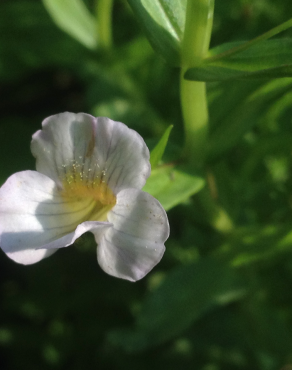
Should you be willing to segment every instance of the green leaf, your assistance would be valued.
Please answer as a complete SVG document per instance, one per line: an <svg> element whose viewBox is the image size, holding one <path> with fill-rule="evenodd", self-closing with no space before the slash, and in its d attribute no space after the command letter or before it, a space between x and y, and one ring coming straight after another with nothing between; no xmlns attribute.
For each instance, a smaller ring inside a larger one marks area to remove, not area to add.
<svg viewBox="0 0 292 370"><path fill-rule="evenodd" d="M88 10L82 0L43 0L43 4L57 25L64 31L88 48L93 49L97 48L97 28L95 20L93 16Z"/></svg>
<svg viewBox="0 0 292 370"><path fill-rule="evenodd" d="M219 255L224 254L231 262L235 266L239 266L248 265L259 261L268 260L274 260L278 255L291 254L292 237L291 224L275 225L269 225L259 228L258 226L244 227L236 229L230 236L228 242L224 243L218 251Z"/></svg>
<svg viewBox="0 0 292 370"><path fill-rule="evenodd" d="M202 177L187 172L183 169L178 167L174 169L170 167L161 167L152 171L151 175L143 189L145 191L149 193L160 201L165 210L169 210L175 206L187 200L191 196L201 190L204 185L204 180Z"/></svg>
<svg viewBox="0 0 292 370"><path fill-rule="evenodd" d="M292 39L275 39L258 43L253 45L249 48L233 54L227 52L234 50L247 43L239 42L225 44L210 50L211 57L206 59L202 65L188 70L185 75L186 79L211 82L216 81L241 80L260 79L266 79L288 77L292 77ZM221 55L223 56L219 59L215 59Z"/></svg>
<svg viewBox="0 0 292 370"><path fill-rule="evenodd" d="M197 81L213 82L218 81L245 80L264 79L268 79L288 77L292 77L292 62L291 64L283 65L276 67L255 71L250 72L228 68L223 67L211 66L205 66L192 68L187 70L184 77L188 80Z"/></svg>
<svg viewBox="0 0 292 370"><path fill-rule="evenodd" d="M254 71L276 67L283 65L289 65L292 61L292 39L284 38L282 39L276 39L265 41L254 45L247 49L240 52L223 57L216 61L210 63L211 65L215 66L238 69L244 71ZM235 42L224 44L210 50L211 58L227 51L245 44L245 42ZM208 58L203 62L205 63L209 64Z"/></svg>
<svg viewBox="0 0 292 370"><path fill-rule="evenodd" d="M227 265L218 259L205 258L191 264L181 266L171 271L155 292L148 296L137 318L134 330L119 330L111 332L109 338L111 342L122 347L129 352L137 351L163 343L179 335L193 323L212 309L221 305L225 305L241 298L246 292L246 286L238 272Z"/></svg>
<svg viewBox="0 0 292 370"><path fill-rule="evenodd" d="M181 46L185 24L186 0L128 0L129 3L138 19L142 24L146 34L153 48L160 54L172 65L179 66L180 64L180 58Z"/></svg>
<svg viewBox="0 0 292 370"><path fill-rule="evenodd" d="M234 108L231 104L225 118L218 122L211 132L208 151L208 156L209 160L215 160L226 151L230 149L236 145L246 132L247 132L255 125L266 110L274 103L288 92L291 91L292 85L292 80L288 78L286 79L280 79L271 81L261 86L255 91L245 98L243 100L239 105Z"/></svg>
<svg viewBox="0 0 292 370"><path fill-rule="evenodd" d="M152 170L158 165L161 160L165 150L169 137L171 131L173 127L173 125L170 125L166 130L158 143L151 152L150 157L150 162Z"/></svg>
<svg viewBox="0 0 292 370"><path fill-rule="evenodd" d="M218 50L222 47L219 46L217 51L214 56L213 54L205 60L208 63L213 63L214 61L218 61L227 57L233 56L238 53L240 53L250 48L258 45L263 43L267 40L276 35L286 30L292 26L292 18L287 21L281 24L259 36L251 40L246 42L242 42L234 43L232 47L227 49L223 47L223 50Z"/></svg>
<svg viewBox="0 0 292 370"><path fill-rule="evenodd" d="M56 66L67 69L67 67L80 69L80 55L84 54L84 48L64 33L59 30L52 21L41 2L22 1L1 2L0 19L1 30L0 35L0 75L1 81L11 82L28 73L35 72L36 70L52 68ZM39 89L43 88L40 84L46 85L47 81L42 81L36 80Z"/></svg>

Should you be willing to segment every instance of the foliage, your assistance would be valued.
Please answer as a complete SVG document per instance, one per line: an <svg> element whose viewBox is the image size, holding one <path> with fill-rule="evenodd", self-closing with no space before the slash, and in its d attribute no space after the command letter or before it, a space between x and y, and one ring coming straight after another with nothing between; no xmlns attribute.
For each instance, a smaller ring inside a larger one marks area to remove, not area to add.
<svg viewBox="0 0 292 370"><path fill-rule="evenodd" d="M1 183L14 172L35 167L29 148L30 139L44 117L64 111L81 111L122 121L144 137L151 151L152 174L144 189L157 198L169 212L171 234L163 261L143 280L134 284L107 276L98 267L90 233L79 239L73 247L63 249L48 259L31 266L16 265L0 253L0 370L89 368L112 369L191 369L208 370L289 369L292 365L292 213L291 209L292 169L292 140L291 19L291 0L253 0L217 1L212 21L212 1L118 0L107 6L111 0L42 0L9 0L0 3L0 79L1 83L0 178ZM210 49L208 36L213 30Z"/></svg>

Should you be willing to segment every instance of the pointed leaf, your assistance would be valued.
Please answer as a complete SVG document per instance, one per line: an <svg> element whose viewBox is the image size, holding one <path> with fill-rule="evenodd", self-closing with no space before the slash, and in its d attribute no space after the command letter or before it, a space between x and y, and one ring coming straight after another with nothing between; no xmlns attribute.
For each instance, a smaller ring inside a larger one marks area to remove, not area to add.
<svg viewBox="0 0 292 370"><path fill-rule="evenodd" d="M204 185L204 179L198 175L196 175L186 172L181 168L174 169L169 167L162 167L152 171L151 175L143 189L145 191L149 193L157 199L161 203L165 210L169 210L175 206L185 201L190 197L202 189Z"/></svg>
<svg viewBox="0 0 292 370"><path fill-rule="evenodd" d="M173 127L173 125L170 125L166 130L158 143L151 152L150 157L150 162L152 170L158 165L161 160L165 150L169 137L171 131Z"/></svg>
<svg viewBox="0 0 292 370"><path fill-rule="evenodd" d="M236 42L223 44L218 47L214 48L209 51L211 57L205 60L204 64L215 66L238 69L244 71L254 71L276 67L283 65L288 65L292 63L292 39L285 38L281 39L275 39L264 41L254 45L247 49L233 54L227 55L213 62L211 58L218 57L222 53L226 53L247 43L244 42Z"/></svg>
<svg viewBox="0 0 292 370"><path fill-rule="evenodd" d="M219 53L217 51L217 55L214 55L206 59L207 64L208 63L212 63L215 61L219 61L227 57L233 56L238 53L240 53L255 46L257 47L258 45L263 43L268 40L272 37L286 30L291 27L292 27L292 18L288 20L259 36L258 36L251 40L246 42L236 43L234 45L231 49L224 50L220 50ZM220 46L217 48L219 49L222 47Z"/></svg>
<svg viewBox="0 0 292 370"><path fill-rule="evenodd" d="M291 64L283 65L276 67L255 71L250 72L228 68L223 67L211 66L211 65L199 67L192 68L187 70L184 77L188 80L199 81L212 82L219 81L242 80L267 79L279 78L288 77L292 77L292 62Z"/></svg>
<svg viewBox="0 0 292 370"><path fill-rule="evenodd" d="M239 52L230 53L234 50L236 50L246 44L245 42L239 42L224 44L209 51L211 56L205 60L202 65L188 70L185 75L186 79L201 81L221 81L236 80L259 79L267 79L285 77L292 77L292 39L275 39L261 42L253 45ZM223 56L219 58L220 54Z"/></svg>
<svg viewBox="0 0 292 370"><path fill-rule="evenodd" d="M85 46L91 49L96 48L97 44L97 29L95 19L86 7L82 0L43 0L43 4L55 22L60 28L78 41Z"/></svg>
<svg viewBox="0 0 292 370"><path fill-rule="evenodd" d="M167 60L170 64L178 66L180 63L180 51L184 28L185 22L186 4L186 0L128 0L129 3L138 19L142 24L148 38L153 48Z"/></svg>

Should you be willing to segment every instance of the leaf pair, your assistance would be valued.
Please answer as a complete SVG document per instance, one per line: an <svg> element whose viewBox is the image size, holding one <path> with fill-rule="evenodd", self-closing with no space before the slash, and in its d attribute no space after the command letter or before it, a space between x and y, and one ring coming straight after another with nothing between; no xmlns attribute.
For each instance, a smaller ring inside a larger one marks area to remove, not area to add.
<svg viewBox="0 0 292 370"><path fill-rule="evenodd" d="M292 77L292 39L266 40L274 35L292 26L292 19L263 34L250 42L231 43L222 45L210 51L210 57L204 60L201 65L188 69L185 74L185 79L199 81L217 81L263 79L267 79L283 77ZM141 23L150 42L154 49L172 65L181 66L181 47L184 33L186 13L186 0L128 0L137 18ZM81 0L43 0L44 5L58 26L89 49L95 49L98 45L97 22Z"/></svg>
<svg viewBox="0 0 292 370"><path fill-rule="evenodd" d="M242 80L259 79L267 79L292 76L292 39L267 40L292 26L292 20L289 20L253 40L246 42L233 43L224 44L210 51L209 58L205 59L202 64L189 69L185 72L185 78L189 80L213 82L212 81ZM137 18L141 23L150 42L153 47L159 54L163 56L168 63L175 66L180 66L181 53L181 49L184 33L186 13L186 0L128 0Z"/></svg>

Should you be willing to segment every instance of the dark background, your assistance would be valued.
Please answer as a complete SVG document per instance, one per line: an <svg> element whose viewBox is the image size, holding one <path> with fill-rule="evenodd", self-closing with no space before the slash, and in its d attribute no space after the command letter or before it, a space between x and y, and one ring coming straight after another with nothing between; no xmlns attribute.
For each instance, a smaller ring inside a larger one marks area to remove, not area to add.
<svg viewBox="0 0 292 370"><path fill-rule="evenodd" d="M169 210L171 234L163 260L146 278L136 283L119 280L105 274L98 265L92 235L86 235L69 248L65 248L38 264L27 266L17 265L0 252L0 370L37 369L192 369L209 370L292 369L292 234L291 152L292 148L291 109L292 94L289 89L264 102L259 110L247 119L256 122L239 143L221 158L208 164L214 176L218 178L218 190L226 207L236 219L238 227L229 239L215 231L200 219L198 210L194 213L195 199ZM64 111L85 112L122 121L142 135L151 148L170 124L174 126L165 160L173 160L173 152L183 144L183 127L179 99L179 70L169 67L151 48L127 3L115 0L113 11L113 48L109 52L88 50L57 27L39 0L0 0L0 183L15 172L34 168L34 161L29 148L32 134L39 129L43 118ZM214 27L211 46L230 41L250 39L287 20L292 14L291 0L218 0L215 5ZM214 281L212 260L227 250L233 253L232 266L239 266L241 277L246 285L244 293L235 290L235 298L215 302L212 295L212 304L199 305L209 287L204 275ZM237 95L244 94L243 100L265 84L257 82L247 83L234 83L230 85L209 84L211 126L215 126L217 118L234 110ZM165 312L170 318L164 339L163 332L165 328L158 319ZM165 306L164 295L173 299L174 307ZM199 311L183 324L185 312ZM93 12L93 0L85 2ZM143 330L152 325L154 329L142 334ZM194 277L192 270L200 271Z"/></svg>

